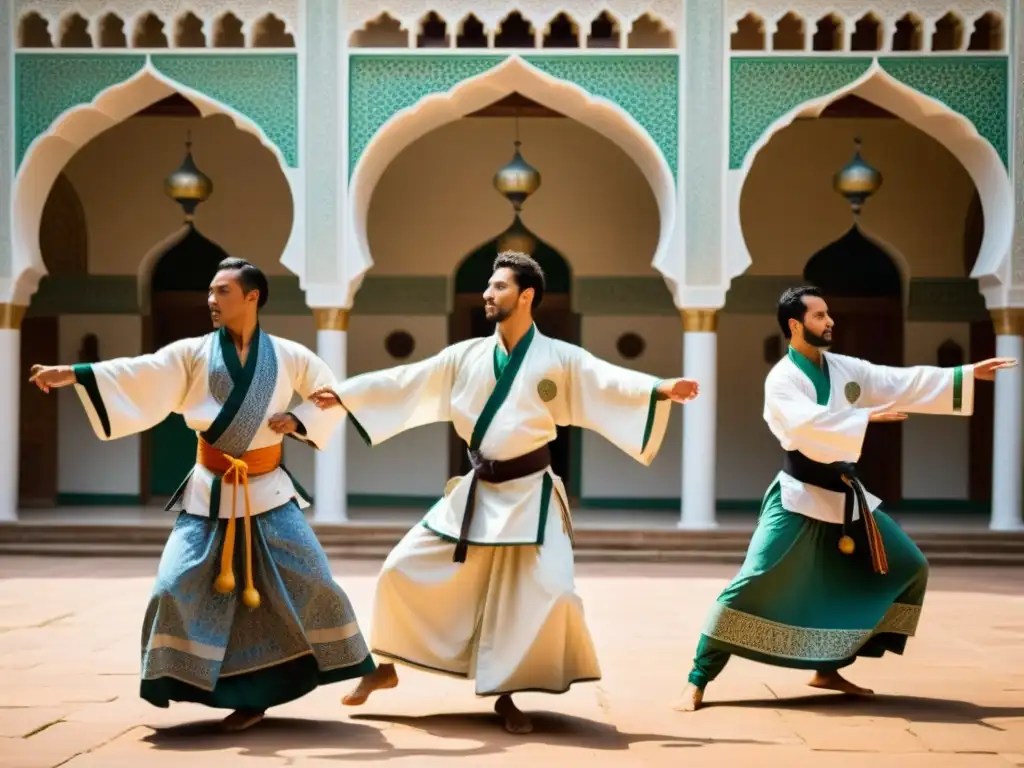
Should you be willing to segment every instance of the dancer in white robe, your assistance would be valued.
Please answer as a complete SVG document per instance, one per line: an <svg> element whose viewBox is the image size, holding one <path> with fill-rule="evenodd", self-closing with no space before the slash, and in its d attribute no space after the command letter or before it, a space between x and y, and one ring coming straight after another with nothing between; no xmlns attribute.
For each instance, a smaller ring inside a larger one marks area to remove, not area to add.
<svg viewBox="0 0 1024 768"><path fill-rule="evenodd" d="M473 471L450 481L443 496L393 550L382 568L375 598L370 650L384 662L344 700L349 706L363 703L373 690L398 685L394 662L475 681L478 696L497 695L496 709L511 732L529 732L530 721L511 701L513 691L565 692L574 682L599 680L601 673L580 600L575 594L571 520L564 486L551 470L548 444L555 439L558 425L593 429L640 463L650 465L662 443L672 401L684 402L697 395L696 383L680 379L665 381L603 362L579 347L543 336L533 324L532 311L543 295L543 272L534 260L520 253L500 253L484 298L487 317L499 324L493 336L460 342L419 363L357 376L311 397L325 407L342 406L368 444L375 446L403 431L429 423L450 421L469 449Z"/></svg>
<svg viewBox="0 0 1024 768"><path fill-rule="evenodd" d="M205 336L180 340L148 355L73 366L34 366L32 379L43 391L73 384L99 440L114 440L150 429L177 412L198 436L196 463L166 508L179 513L160 562L156 582L143 623L141 696L155 706L166 707L174 700L236 710L224 720L225 729L239 730L259 722L268 708L296 699L320 685L361 676L375 668L347 595L333 579L327 558L300 509L310 506L302 489L282 465L282 441L286 434L324 449L340 420L338 413L326 412L307 400L288 413L294 394L304 397L335 379L327 365L302 345L266 334L258 326L258 309L267 301L267 282L261 271L244 260L224 260L212 283L209 300L215 331Z"/></svg>
<svg viewBox="0 0 1024 768"><path fill-rule="evenodd" d="M856 695L872 694L839 673L860 658L904 653L909 638L915 634L928 585L928 561L907 534L880 508L881 500L864 489L856 471L869 423L903 421L908 413L971 416L976 382L993 380L997 371L1016 366L1016 360L997 357L971 365L942 368L930 366L890 367L827 351L833 340L833 321L818 289L806 286L786 290L778 302L778 322L791 347L766 377L764 419L784 451L783 467L769 487L741 570L719 596L706 619L679 709L690 712L702 705L705 687L719 676L733 654L771 665L814 671L809 686Z"/></svg>

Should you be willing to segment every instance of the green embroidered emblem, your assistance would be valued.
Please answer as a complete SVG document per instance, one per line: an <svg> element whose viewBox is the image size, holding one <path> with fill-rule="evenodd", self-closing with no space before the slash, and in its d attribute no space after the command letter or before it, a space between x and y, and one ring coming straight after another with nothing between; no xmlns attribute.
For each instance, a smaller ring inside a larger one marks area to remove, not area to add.
<svg viewBox="0 0 1024 768"><path fill-rule="evenodd" d="M557 385L551 379L543 379L538 383L537 390L540 397L544 402L551 402L557 395Z"/></svg>
<svg viewBox="0 0 1024 768"><path fill-rule="evenodd" d="M853 405L858 400L861 395L862 390L859 384L855 382L848 382L844 388L844 393L848 402Z"/></svg>

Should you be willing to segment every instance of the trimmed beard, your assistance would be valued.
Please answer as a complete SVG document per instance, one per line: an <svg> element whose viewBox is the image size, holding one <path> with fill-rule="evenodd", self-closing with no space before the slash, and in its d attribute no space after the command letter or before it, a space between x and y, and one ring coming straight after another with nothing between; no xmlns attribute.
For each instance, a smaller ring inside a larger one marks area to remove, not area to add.
<svg viewBox="0 0 1024 768"><path fill-rule="evenodd" d="M804 326L803 331L804 340L813 347L826 349L832 346L832 340L827 340L822 336L816 335Z"/></svg>
<svg viewBox="0 0 1024 768"><path fill-rule="evenodd" d="M487 320L499 324L507 320L511 314L512 310L502 308L496 305L492 305L496 311L492 316L488 316L485 309L485 316Z"/></svg>

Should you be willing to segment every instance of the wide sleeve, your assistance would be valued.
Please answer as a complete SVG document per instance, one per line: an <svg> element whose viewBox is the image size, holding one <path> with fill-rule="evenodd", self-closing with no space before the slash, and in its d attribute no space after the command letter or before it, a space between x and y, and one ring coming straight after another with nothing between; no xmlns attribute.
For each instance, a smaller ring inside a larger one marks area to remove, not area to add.
<svg viewBox="0 0 1024 768"><path fill-rule="evenodd" d="M599 434L625 453L645 466L650 465L660 449L668 423L672 401L657 394L657 386L661 380L656 377L617 366L605 361L582 349L574 350L569 362L568 392L571 425L591 430Z"/></svg>
<svg viewBox="0 0 1024 768"><path fill-rule="evenodd" d="M154 353L131 358L120 358L92 364L77 364L73 366L76 378L75 388L97 437L102 440L113 440L153 428L174 412L179 412L188 391L195 339L185 339L162 348Z"/></svg>
<svg viewBox="0 0 1024 768"><path fill-rule="evenodd" d="M355 376L335 385L334 390L342 404L344 410L349 416L360 435L369 446L377 445L400 433L423 425L450 420L452 390L457 358L450 346L436 355L418 362Z"/></svg>
<svg viewBox="0 0 1024 768"><path fill-rule="evenodd" d="M334 387L336 379L329 367L320 357L304 347L295 346L291 350L294 362L293 389L303 402L289 412L298 422L299 428L296 432L289 435L320 450L326 448L339 425L345 418L345 410L338 408L320 409L308 398L310 394L321 387Z"/></svg>
<svg viewBox="0 0 1024 768"><path fill-rule="evenodd" d="M765 386L765 402L764 419L786 450L795 450L820 463L855 462L859 459L873 408L845 408L831 412L827 406L819 405L811 395L785 377L768 376Z"/></svg>
<svg viewBox="0 0 1024 768"><path fill-rule="evenodd" d="M865 372L864 377L868 386L864 387L865 402L856 404L877 409L923 414L969 416L973 414L975 382L973 365L944 368L931 366L893 367L870 364L864 361L859 361Z"/></svg>

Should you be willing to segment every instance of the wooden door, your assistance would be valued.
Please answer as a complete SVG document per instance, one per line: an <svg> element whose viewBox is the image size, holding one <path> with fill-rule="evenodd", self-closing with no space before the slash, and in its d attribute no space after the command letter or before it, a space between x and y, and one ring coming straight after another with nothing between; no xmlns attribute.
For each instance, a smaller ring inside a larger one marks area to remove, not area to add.
<svg viewBox="0 0 1024 768"><path fill-rule="evenodd" d="M834 352L864 359L870 362L883 365L900 366L904 364L904 343L901 299L897 297L885 298L848 298L828 300L829 311L835 322L833 348ZM868 428L858 468L865 486L889 505L902 499L902 424L871 424Z"/></svg>
<svg viewBox="0 0 1024 768"><path fill-rule="evenodd" d="M27 383L31 366L37 363L55 363L59 358L59 319L55 317L26 317L21 326L21 344L19 378L20 386L19 445L19 504L27 506L53 506L56 502L58 487L58 398L56 393L44 394L35 386Z"/></svg>

